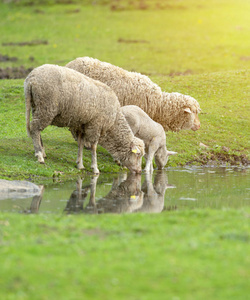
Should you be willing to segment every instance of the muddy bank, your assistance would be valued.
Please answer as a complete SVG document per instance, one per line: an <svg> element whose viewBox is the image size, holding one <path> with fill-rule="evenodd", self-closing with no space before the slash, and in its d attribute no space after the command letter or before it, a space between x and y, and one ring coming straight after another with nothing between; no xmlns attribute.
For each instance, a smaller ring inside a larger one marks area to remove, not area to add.
<svg viewBox="0 0 250 300"><path fill-rule="evenodd" d="M225 152L215 152L211 151L211 152L204 153L197 157L193 160L187 163L187 165L190 165L198 163L198 164L212 166L210 165L217 166L227 165L236 166L250 166L250 161L247 156L248 155L242 154L238 155L234 154L230 154Z"/></svg>

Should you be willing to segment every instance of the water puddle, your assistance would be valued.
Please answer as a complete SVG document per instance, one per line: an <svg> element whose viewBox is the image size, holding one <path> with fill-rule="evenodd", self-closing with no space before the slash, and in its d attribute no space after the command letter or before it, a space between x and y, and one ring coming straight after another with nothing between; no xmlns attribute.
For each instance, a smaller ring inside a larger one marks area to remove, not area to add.
<svg viewBox="0 0 250 300"><path fill-rule="evenodd" d="M23 213L43 213L71 214L128 213L136 213L140 212L153 213L159 213L163 211L176 210L184 210L196 208L211 208L215 209L232 208L237 208L249 206L250 202L250 168L232 168L222 167L218 168L196 167L188 168L171 168L161 171L156 171L151 175L134 175L129 173L109 174L101 174L98 176L88 176L74 180L63 182L57 182L45 185L41 195L27 198L0 198L0 211Z"/></svg>

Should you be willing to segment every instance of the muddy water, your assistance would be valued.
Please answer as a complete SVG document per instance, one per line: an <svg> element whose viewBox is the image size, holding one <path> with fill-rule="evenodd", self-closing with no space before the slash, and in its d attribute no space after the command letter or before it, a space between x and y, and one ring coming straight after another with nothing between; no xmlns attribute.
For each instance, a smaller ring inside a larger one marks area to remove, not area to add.
<svg viewBox="0 0 250 300"><path fill-rule="evenodd" d="M0 200L0 211L16 212L21 213L42 213L73 214L84 213L88 214L111 213L137 213L141 212L152 213L159 213L167 210L188 210L196 208L211 208L216 209L245 207L250 205L250 168L228 168L224 167L218 168L196 167L189 168L171 168L161 171L154 171L152 176L144 174L140 175L134 175L129 173L111 174L101 174L99 176L88 176L69 181L52 183L44 186L44 191L42 195L31 198L21 199L6 199Z"/></svg>

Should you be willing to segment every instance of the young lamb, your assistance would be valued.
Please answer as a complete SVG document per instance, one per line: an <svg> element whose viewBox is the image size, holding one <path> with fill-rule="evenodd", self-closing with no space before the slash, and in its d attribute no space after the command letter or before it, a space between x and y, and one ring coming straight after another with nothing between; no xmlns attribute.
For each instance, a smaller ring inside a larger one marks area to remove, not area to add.
<svg viewBox="0 0 250 300"><path fill-rule="evenodd" d="M102 83L94 80L74 70L64 67L46 64L34 69L28 76L25 81L24 86L26 105L26 119L27 133L32 138L35 151L35 155L40 163L44 163L45 152L41 138L40 132L50 125L54 125L60 127L68 127L75 136L77 136L78 148L77 165L78 169L83 169L82 156L83 146L91 148L92 156L92 160L91 167L96 174L100 173L97 166L96 148L100 137L109 139L110 145L107 145L107 149L114 157L122 162L131 172L141 172L141 158L144 153L144 142L134 136L126 120L121 111L119 102L115 94L109 87ZM33 117L30 123L30 112L31 108Z"/></svg>
<svg viewBox="0 0 250 300"><path fill-rule="evenodd" d="M118 97L121 106L130 105L137 105L142 109L155 121L161 124L166 131L179 131L185 129L191 129L195 131L200 128L200 122L198 116L200 109L199 103L193 97L177 93L168 93L162 92L160 87L151 81L147 76L134 72L130 72L106 62L102 62L97 59L86 57L81 57L70 62L65 66L76 70L94 79L99 80L112 88Z"/></svg>
<svg viewBox="0 0 250 300"><path fill-rule="evenodd" d="M145 172L153 172L153 159L155 156L155 162L158 168L159 169L163 169L167 163L169 154L170 155L178 154L176 153L178 152L168 151L166 147L166 135L164 130L162 126L151 119L142 109L137 106L131 105L121 107L122 112L124 115L134 135L139 138L143 140L145 144L145 155L146 161Z"/></svg>

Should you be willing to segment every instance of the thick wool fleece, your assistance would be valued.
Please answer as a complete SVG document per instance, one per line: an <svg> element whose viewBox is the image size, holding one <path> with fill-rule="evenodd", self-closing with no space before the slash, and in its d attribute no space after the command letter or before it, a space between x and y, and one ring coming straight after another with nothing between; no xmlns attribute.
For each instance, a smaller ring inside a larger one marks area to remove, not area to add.
<svg viewBox="0 0 250 300"><path fill-rule="evenodd" d="M177 93L163 93L158 85L152 82L147 76L134 72L130 72L106 62L103 62L93 58L87 57L80 57L68 63L66 67L71 68L94 79L99 80L113 89L118 98L121 106L130 105L137 105L142 109L155 121L161 124L165 130L176 131L183 129L191 129L189 128L182 128L182 125L190 123L191 114L184 114L183 108L189 108L193 112L193 107L198 113L200 109L198 103L194 98ZM177 118L173 118L174 115Z"/></svg>

